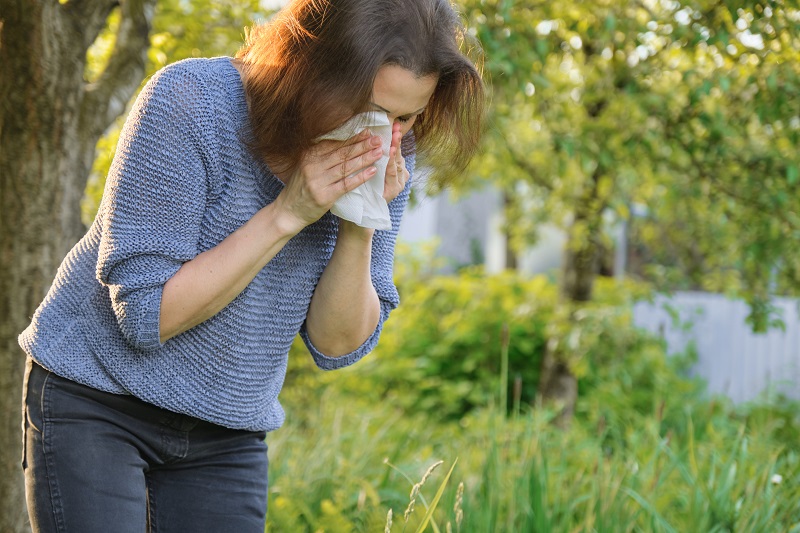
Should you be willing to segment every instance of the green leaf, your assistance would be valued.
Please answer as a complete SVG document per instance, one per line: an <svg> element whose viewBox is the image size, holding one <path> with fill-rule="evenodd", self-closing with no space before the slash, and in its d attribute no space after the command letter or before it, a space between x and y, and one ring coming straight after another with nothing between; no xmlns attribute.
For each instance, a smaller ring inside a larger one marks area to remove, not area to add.
<svg viewBox="0 0 800 533"><path fill-rule="evenodd" d="M800 178L800 170L796 164L790 164L786 170L786 175L787 181L789 185L794 185L798 182L798 178Z"/></svg>
<svg viewBox="0 0 800 533"><path fill-rule="evenodd" d="M777 88L777 76L775 72L773 72L767 77L766 82L767 86L771 91L775 91Z"/></svg>
<svg viewBox="0 0 800 533"><path fill-rule="evenodd" d="M606 17L605 22L605 27L607 31L612 32L616 29L616 27L617 23L616 18L613 14L610 14Z"/></svg>
<svg viewBox="0 0 800 533"><path fill-rule="evenodd" d="M536 52L539 57L543 58L547 56L549 51L549 47L547 42L543 39L537 39L535 44Z"/></svg>

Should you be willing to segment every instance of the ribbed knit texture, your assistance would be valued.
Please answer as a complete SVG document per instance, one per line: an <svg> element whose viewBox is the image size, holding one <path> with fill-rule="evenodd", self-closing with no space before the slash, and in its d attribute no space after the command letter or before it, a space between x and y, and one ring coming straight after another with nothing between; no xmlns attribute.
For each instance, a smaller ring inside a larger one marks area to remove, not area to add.
<svg viewBox="0 0 800 533"><path fill-rule="evenodd" d="M215 316L162 344L159 340L159 311L163 286L185 262L218 244L278 196L284 186L248 149L244 141L252 137L241 78L229 58L185 60L162 69L148 83L137 100L122 131L98 215L85 236L65 258L48 293L19 341L24 350L44 367L61 376L107 392L133 395L158 406L235 429L272 430L282 425L285 416L277 398L285 377L289 347L299 332L319 368L334 369L355 363L376 345L383 323L400 301L392 279L393 251L401 217L408 199L410 184L390 205L392 230L374 232L371 275L381 302L380 322L372 336L354 352L339 358L326 357L312 346L303 326L314 289L331 256L337 238L338 218L328 213L290 240L238 297ZM410 172L415 162L412 135L403 140L403 151Z"/></svg>

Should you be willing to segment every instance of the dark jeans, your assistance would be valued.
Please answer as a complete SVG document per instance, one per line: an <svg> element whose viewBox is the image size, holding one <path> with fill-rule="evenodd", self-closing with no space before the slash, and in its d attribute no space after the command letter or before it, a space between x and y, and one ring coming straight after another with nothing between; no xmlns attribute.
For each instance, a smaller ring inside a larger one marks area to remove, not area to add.
<svg viewBox="0 0 800 533"><path fill-rule="evenodd" d="M264 433L229 429L187 416L170 412L128 396L105 393L57 376L29 359L24 388L24 466L28 508L34 532L106 533L111 532L207 532L264 533L267 501L267 450Z"/></svg>

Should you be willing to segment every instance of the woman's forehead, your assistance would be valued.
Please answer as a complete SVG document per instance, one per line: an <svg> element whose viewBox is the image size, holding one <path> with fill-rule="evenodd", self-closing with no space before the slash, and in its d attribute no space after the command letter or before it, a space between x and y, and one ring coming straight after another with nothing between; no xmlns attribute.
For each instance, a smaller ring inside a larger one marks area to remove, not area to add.
<svg viewBox="0 0 800 533"><path fill-rule="evenodd" d="M374 82L371 104L392 116L400 116L414 114L424 109L433 94L439 79L435 76L418 77L411 71L395 65L385 65L379 69Z"/></svg>

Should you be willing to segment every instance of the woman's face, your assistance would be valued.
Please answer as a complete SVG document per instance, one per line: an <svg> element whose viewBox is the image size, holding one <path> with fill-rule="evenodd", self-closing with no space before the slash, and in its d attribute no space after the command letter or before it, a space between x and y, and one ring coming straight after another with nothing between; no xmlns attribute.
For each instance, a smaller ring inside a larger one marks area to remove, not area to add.
<svg viewBox="0 0 800 533"><path fill-rule="evenodd" d="M399 122L403 136L411 129L418 115L423 112L435 90L438 80L437 76L416 77L413 72L395 65L385 65L378 70L373 87L373 91L370 103L372 108L385 112L392 123Z"/></svg>

